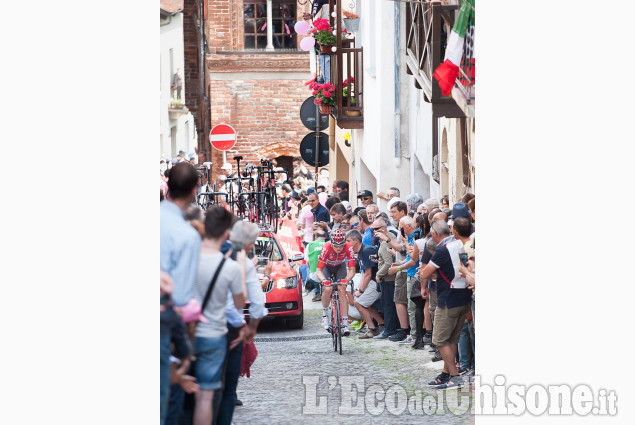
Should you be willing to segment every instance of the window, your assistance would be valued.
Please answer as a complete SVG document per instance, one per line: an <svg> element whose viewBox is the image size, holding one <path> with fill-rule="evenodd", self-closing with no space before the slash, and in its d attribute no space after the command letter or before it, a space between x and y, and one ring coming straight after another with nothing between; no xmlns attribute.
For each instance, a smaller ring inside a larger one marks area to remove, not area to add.
<svg viewBox="0 0 635 425"><path fill-rule="evenodd" d="M244 2L244 49L297 49L297 39L296 34L293 28L296 21L296 0L271 0L272 16L267 16L267 0L248 0ZM268 41L267 34L267 26L271 24L272 32L272 39Z"/></svg>
<svg viewBox="0 0 635 425"><path fill-rule="evenodd" d="M254 246L254 255L260 259L268 258L272 261L283 261L283 256L279 246L273 237L265 236L259 236L256 240Z"/></svg>

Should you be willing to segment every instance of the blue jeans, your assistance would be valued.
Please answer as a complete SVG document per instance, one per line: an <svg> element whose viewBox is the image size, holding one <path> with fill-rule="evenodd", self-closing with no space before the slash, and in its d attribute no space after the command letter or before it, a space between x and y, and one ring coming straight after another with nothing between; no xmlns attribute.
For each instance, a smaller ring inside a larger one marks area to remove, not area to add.
<svg viewBox="0 0 635 425"><path fill-rule="evenodd" d="M170 315L168 311L161 313L160 332L160 421L161 425L165 424L165 420L169 400L170 380L171 365L170 358L171 353L170 344L170 330L171 324L168 319Z"/></svg>
<svg viewBox="0 0 635 425"><path fill-rule="evenodd" d="M223 372L223 365L227 350L227 338L225 334L224 336L211 338L199 337L195 337L194 341L195 349L195 354L197 358L195 370L196 380L201 390L217 390L221 388L221 384Z"/></svg>
<svg viewBox="0 0 635 425"><path fill-rule="evenodd" d="M394 281L386 282L380 282L381 292L381 300L383 308L383 314L385 325L384 333L389 336L394 335L399 327L398 318L394 301L394 293L395 285Z"/></svg>
<svg viewBox="0 0 635 425"><path fill-rule="evenodd" d="M469 325L470 338L472 347L473 359L473 366L475 369L475 302L474 295L472 295L472 321Z"/></svg>
<svg viewBox="0 0 635 425"><path fill-rule="evenodd" d="M243 341L238 345L227 353L227 358L226 369L224 379L224 388L217 393L218 397L215 394L214 401L219 400L218 406L215 402L215 409L217 409L218 415L213 425L231 425L235 404L237 397L236 392L238 380L240 372L243 348Z"/></svg>
<svg viewBox="0 0 635 425"><path fill-rule="evenodd" d="M305 286L309 279L310 270L308 264L304 264L299 266L298 271L302 280L302 281ZM314 287L314 291L315 293L315 289Z"/></svg>
<svg viewBox="0 0 635 425"><path fill-rule="evenodd" d="M170 389L169 400L169 404L167 414L165 421L165 425L178 425L180 418L183 412L185 397L185 392L181 386L178 383L171 385Z"/></svg>
<svg viewBox="0 0 635 425"><path fill-rule="evenodd" d="M461 332L459 341L458 346L458 350L460 365L461 368L466 369L474 366L474 357L472 346L470 339L469 324L465 321ZM472 353L469 352L472 350Z"/></svg>

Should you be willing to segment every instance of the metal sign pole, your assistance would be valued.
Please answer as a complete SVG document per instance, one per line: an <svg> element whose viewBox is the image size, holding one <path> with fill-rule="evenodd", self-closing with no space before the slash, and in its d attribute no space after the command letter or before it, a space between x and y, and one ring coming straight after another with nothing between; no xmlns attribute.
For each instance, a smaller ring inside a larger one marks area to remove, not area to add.
<svg viewBox="0 0 635 425"><path fill-rule="evenodd" d="M321 117L320 116L319 108L316 104L316 120L315 129L316 133L315 150L315 166L314 187L317 194L318 178L319 172L318 168L319 154L318 156L319 151L320 133L320 121Z"/></svg>

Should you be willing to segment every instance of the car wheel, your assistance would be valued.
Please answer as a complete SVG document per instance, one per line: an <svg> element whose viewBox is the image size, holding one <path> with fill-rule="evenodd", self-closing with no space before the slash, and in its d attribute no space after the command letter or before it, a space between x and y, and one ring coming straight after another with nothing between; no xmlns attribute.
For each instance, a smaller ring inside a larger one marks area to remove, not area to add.
<svg viewBox="0 0 635 425"><path fill-rule="evenodd" d="M289 329L303 329L303 323L304 313L303 309L301 313L299 316L288 319L287 320L287 325Z"/></svg>

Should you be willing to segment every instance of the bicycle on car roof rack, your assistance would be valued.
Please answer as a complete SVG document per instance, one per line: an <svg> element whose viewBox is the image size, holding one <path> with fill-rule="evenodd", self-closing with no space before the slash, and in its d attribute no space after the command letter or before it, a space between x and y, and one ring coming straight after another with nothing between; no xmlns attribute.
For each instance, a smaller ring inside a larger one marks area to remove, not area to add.
<svg viewBox="0 0 635 425"><path fill-rule="evenodd" d="M213 205L222 205L241 219L262 225L267 224L273 232L277 231L281 212L277 197L276 175L285 174L288 181L288 172L284 170L274 170L271 159L265 158L260 160L261 165L255 166L247 163L241 171L240 162L243 156L234 156L237 163L237 170L236 177L226 178L225 190L219 190L215 183L211 185L210 167L212 163L204 163L210 166L196 168L202 173L201 178L206 177L206 184L196 199L196 204L204 210Z"/></svg>

